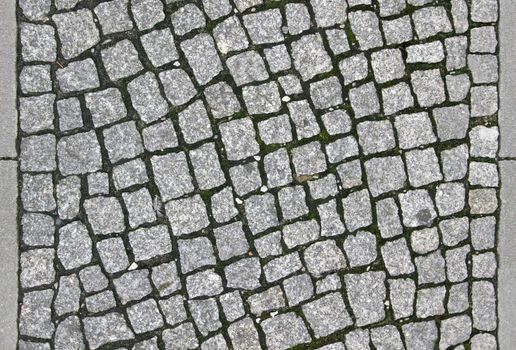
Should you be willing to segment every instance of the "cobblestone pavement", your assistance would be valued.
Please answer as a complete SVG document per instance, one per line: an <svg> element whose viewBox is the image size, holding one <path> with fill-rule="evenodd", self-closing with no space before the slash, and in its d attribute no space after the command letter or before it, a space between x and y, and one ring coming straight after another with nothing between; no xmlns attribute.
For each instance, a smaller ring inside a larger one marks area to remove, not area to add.
<svg viewBox="0 0 516 350"><path fill-rule="evenodd" d="M496 349L496 232L498 208L498 125L497 0L313 0L309 1L229 0L176 1L172 0L18 0L19 39L20 269L19 350L152 349L253 350L262 349L387 350L410 349Z"/></svg>

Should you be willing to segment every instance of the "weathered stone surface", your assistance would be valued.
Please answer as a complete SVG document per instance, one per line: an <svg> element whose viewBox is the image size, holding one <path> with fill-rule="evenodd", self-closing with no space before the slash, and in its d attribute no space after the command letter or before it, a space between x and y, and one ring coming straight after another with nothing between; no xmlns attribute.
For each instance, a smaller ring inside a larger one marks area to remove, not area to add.
<svg viewBox="0 0 516 350"><path fill-rule="evenodd" d="M282 349L366 350L495 349L497 325L496 282L498 262L496 246L501 180L497 166L500 135L496 114L499 107L498 0L315 0L297 2L253 0L207 0L183 2L178 0L18 0L20 58L17 66L19 130L20 335L19 350L84 349L156 350L162 349L241 350Z"/></svg>

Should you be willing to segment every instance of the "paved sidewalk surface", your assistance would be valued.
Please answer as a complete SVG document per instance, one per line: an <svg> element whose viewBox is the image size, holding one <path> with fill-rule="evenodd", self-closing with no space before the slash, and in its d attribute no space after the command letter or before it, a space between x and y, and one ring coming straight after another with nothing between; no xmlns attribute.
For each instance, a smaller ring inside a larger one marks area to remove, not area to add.
<svg viewBox="0 0 516 350"><path fill-rule="evenodd" d="M498 140L498 0L313 0L309 1L239 0L109 0L18 0L18 106L19 110L20 254L19 350L151 350L368 349L411 350L452 349L497 350L497 225L499 209Z"/></svg>

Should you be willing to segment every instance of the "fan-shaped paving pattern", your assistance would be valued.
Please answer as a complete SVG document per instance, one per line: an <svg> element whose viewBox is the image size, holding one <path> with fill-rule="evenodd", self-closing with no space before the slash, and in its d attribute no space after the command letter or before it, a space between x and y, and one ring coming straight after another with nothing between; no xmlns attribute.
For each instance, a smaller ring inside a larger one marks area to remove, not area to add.
<svg viewBox="0 0 516 350"><path fill-rule="evenodd" d="M304 1L244 0L108 0L19 0L20 50L19 54L21 303L19 323L20 349L236 350L343 349L496 349L495 277L496 273L495 232L498 203L497 141L497 0L318 0Z"/></svg>

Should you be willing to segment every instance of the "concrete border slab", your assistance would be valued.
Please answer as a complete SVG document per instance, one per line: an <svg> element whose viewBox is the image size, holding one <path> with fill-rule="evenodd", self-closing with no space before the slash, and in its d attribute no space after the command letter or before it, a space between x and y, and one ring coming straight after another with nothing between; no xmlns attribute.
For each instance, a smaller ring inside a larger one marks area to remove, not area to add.
<svg viewBox="0 0 516 350"><path fill-rule="evenodd" d="M0 161L0 204L0 238L3 242L0 245L0 276L2 276L2 281L0 284L0 309L2 312L0 319L0 349L16 349L17 333L18 288L18 256L17 211L17 162L9 160Z"/></svg>
<svg viewBox="0 0 516 350"><path fill-rule="evenodd" d="M17 118L16 99L16 40L17 36L16 17L16 0L2 0L0 3L0 12L2 15L0 22L0 52L0 82L1 89L0 90L0 158L12 158L16 157Z"/></svg>
<svg viewBox="0 0 516 350"><path fill-rule="evenodd" d="M499 50L500 70L501 72L499 85L500 101L499 118L498 118L501 136L499 157L516 157L516 97L514 92L516 91L516 46L515 42L516 34L516 28L514 25L514 18L516 18L516 2L513 0L500 0L499 42L500 52Z"/></svg>
<svg viewBox="0 0 516 350"><path fill-rule="evenodd" d="M516 29L513 24L516 13L516 2L512 0L500 0L500 20L499 24L500 66L500 107L498 119L500 132L499 166L501 174L501 207L498 237L499 268L498 273L498 316L499 322L498 333L499 349L504 350L513 350L516 343L516 329L514 325L516 318L516 263L516 235L514 231L514 225L516 221L516 161L503 159L516 158L516 97L514 93L516 89L516 45L514 41L516 37Z"/></svg>
<svg viewBox="0 0 516 350"><path fill-rule="evenodd" d="M0 275L2 279L0 286L0 309L2 313L0 317L0 349L16 349L18 332L17 320L18 304L18 238L17 215L18 181L17 182L18 164L17 160L0 160L0 211L0 237L2 244L0 244ZM0 40L2 44L0 48L0 100L0 158L7 159L17 159L17 153L16 146L18 117L16 103L16 49L17 45L16 0L1 0L0 5L0 12L2 16L0 23Z"/></svg>
<svg viewBox="0 0 516 350"><path fill-rule="evenodd" d="M516 318L516 235L514 231L514 224L516 221L516 161L501 161L500 166L502 183L501 188L501 207L498 244L499 262L498 285L498 302L499 324L498 337L501 350L513 350L516 343L516 329L514 325Z"/></svg>

